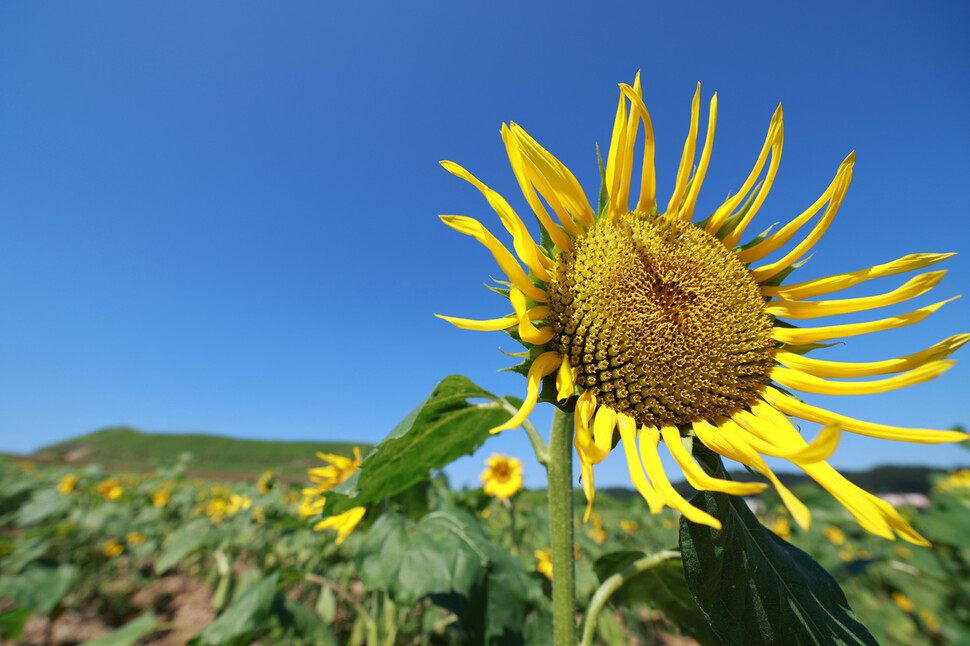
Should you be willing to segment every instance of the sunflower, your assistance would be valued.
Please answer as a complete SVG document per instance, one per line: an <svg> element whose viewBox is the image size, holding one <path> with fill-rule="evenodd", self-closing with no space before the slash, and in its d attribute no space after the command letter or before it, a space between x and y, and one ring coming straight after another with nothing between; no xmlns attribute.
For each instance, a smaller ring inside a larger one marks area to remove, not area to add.
<svg viewBox="0 0 970 646"><path fill-rule="evenodd" d="M508 500L523 488L523 465L519 459L500 454L493 454L486 462L487 468L481 473L480 478L483 483L483 489L486 494L504 501Z"/></svg>
<svg viewBox="0 0 970 646"><path fill-rule="evenodd" d="M339 455L317 452L318 457L329 464L327 466L308 469L308 475L313 485L302 490L303 497L298 510L301 518L317 515L324 509L325 499L322 494L345 481L358 470L361 462L360 448L355 446L353 450L354 455L353 459ZM341 544L362 519L366 511L366 507L354 507L343 513L325 518L315 523L312 530L335 529L338 533L336 544Z"/></svg>
<svg viewBox="0 0 970 646"><path fill-rule="evenodd" d="M830 341L914 324L941 308L948 300L900 315L859 323L798 327L793 322L890 306L924 294L939 282L945 271L922 272L889 293L859 298L813 300L873 279L918 270L942 261L953 254L915 254L861 270L793 284L782 284L826 231L835 216L851 182L855 153L843 160L829 186L811 206L782 227L741 242L775 180L783 142L782 108L776 109L754 167L738 191L704 219L695 219L695 206L710 160L717 113L717 96L712 97L705 141L697 162L700 84L693 98L691 123L672 194L662 214L657 206L652 122L643 102L639 74L632 86L623 83L597 210L593 208L573 174L513 121L500 130L517 181L542 230L538 244L508 202L462 167L446 160L444 169L474 185L485 197L512 238L515 255L476 219L463 216L440 216L449 227L478 239L492 254L508 280L493 289L507 296L514 312L498 319L480 320L440 316L463 329L507 332L527 347L516 370L527 377L527 397L515 416L492 432L519 427L540 399L575 412L574 445L579 456L588 517L595 494L593 467L621 443L634 485L654 513L671 506L692 521L720 529L720 522L682 498L671 485L657 452L661 440L693 488L742 495L756 494L768 485L730 481L710 476L693 459L696 443L762 473L777 490L798 525L808 527L810 512L777 478L762 456L787 458L826 488L868 532L894 540L895 533L916 544L926 543L890 505L851 483L826 462L844 432L907 442L936 443L967 439L966 433L898 427L858 420L806 403L790 392L847 395L885 392L934 378L953 365L945 358L970 339L967 334L950 337L921 352L883 361L844 363L805 356ZM641 126L644 136L639 198L631 204L634 151ZM806 442L791 417L821 424L818 436ZM808 232L776 261L762 259L788 244L804 227ZM837 381L856 377L878 377L870 380Z"/></svg>

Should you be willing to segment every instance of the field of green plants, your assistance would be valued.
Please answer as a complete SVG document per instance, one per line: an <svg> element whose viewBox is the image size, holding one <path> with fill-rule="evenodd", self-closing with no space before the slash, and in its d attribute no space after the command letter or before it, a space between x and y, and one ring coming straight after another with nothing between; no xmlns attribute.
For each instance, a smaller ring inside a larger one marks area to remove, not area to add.
<svg viewBox="0 0 970 646"><path fill-rule="evenodd" d="M506 505L480 490L454 492L441 477L423 481L367 510L364 519L340 544L331 530L313 531L300 484L286 483L271 472L257 473L248 481L232 483L186 477L187 460L177 460L148 474L109 472L96 465L70 468L6 459L0 462L0 636L5 644L384 644L543 644L549 642L548 517L544 492L519 491ZM970 472L940 476L928 509L913 513L915 526L934 543L932 549L894 543L863 533L843 509L812 488L798 491L815 515L810 532L795 529L777 499L764 495L755 506L764 525L816 558L840 583L855 614L882 644L968 644L970 633ZM641 574L626 577L623 570L646 554L678 547L678 519L670 512L652 517L639 497L620 500L600 494L590 523L576 525L577 587L580 615L587 611L601 582L612 576L616 583L598 618L595 644L719 644L685 585L681 561L676 556ZM727 555L724 568L738 567ZM575 501L582 518L581 493Z"/></svg>

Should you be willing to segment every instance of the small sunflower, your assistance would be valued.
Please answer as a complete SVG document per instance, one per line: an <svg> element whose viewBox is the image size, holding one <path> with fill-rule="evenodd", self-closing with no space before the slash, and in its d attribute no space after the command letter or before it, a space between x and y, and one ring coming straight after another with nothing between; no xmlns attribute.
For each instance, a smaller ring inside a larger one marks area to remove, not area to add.
<svg viewBox="0 0 970 646"><path fill-rule="evenodd" d="M483 489L486 494L504 501L508 500L523 488L523 465L519 459L501 454L493 454L486 462L487 468L481 473L480 478L483 483Z"/></svg>
<svg viewBox="0 0 970 646"><path fill-rule="evenodd" d="M761 456L786 457L836 497L868 532L894 540L894 531L913 543L926 543L890 505L852 484L827 463L843 431L886 439L925 443L955 442L969 437L961 432L903 428L858 420L805 403L789 391L841 395L885 392L937 377L954 363L945 359L970 338L968 334L955 335L921 352L878 362L845 363L806 357L829 341L915 324L944 305L944 301L897 316L864 322L800 328L790 323L893 305L924 294L940 281L945 271L921 273L885 295L831 300L812 300L876 278L917 270L942 261L953 254L916 254L857 271L789 285L781 284L825 232L835 216L851 182L855 154L848 155L819 199L781 228L741 242L772 186L780 161L783 138L782 108L776 109L754 167L738 191L704 219L695 221L695 204L710 161L717 111L717 96L712 97L705 143L696 162L700 84L693 98L691 124L671 197L662 214L657 206L652 121L643 103L639 73L633 85L622 84L598 210L594 210L573 174L515 123L503 125L501 133L515 177L544 234L539 245L507 201L459 165L445 160L443 166L481 191L512 238L515 255L475 218L441 215L447 226L477 239L490 251L509 280L496 290L508 297L514 312L498 319L478 320L441 316L460 328L483 331L505 331L527 347L516 370L527 377L527 397L516 415L492 432L518 427L541 399L575 412L574 445L580 459L588 518L594 495L593 467L621 442L633 483L655 513L670 505L692 521L719 528L719 521L688 503L670 484L657 451L662 440L692 487L736 495L756 494L767 485L723 480L707 475L690 455L695 442L761 473L775 486L796 522L807 529L810 512L778 479ZM630 192L635 146L641 125L645 136L639 198L633 206ZM789 417L820 423L822 430L811 442L804 439ZM762 260L790 242L819 212L813 227L777 261ZM836 381L855 377L880 377L866 381Z"/></svg>
<svg viewBox="0 0 970 646"><path fill-rule="evenodd" d="M357 471L361 462L360 448L355 446L353 459L334 454L316 452L319 458L329 463L327 466L308 469L308 475L313 485L302 490L303 497L298 512L301 517L308 517L321 513L325 504L325 498L322 494L345 481ZM313 529L317 531L334 528L338 533L336 544L341 544L362 519L366 511L366 507L354 507L343 513L325 518L314 524Z"/></svg>

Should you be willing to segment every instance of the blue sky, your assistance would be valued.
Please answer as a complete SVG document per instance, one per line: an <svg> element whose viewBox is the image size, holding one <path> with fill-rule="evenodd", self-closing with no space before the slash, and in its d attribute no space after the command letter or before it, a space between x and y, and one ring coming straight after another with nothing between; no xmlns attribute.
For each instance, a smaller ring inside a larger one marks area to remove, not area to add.
<svg viewBox="0 0 970 646"><path fill-rule="evenodd" d="M752 230L787 220L816 200L847 153L857 151L855 179L837 219L800 275L804 279L863 268L915 252L962 252L943 266L951 272L932 293L868 318L902 313L966 291L970 274L969 198L970 4L943 0L931 3L599 3L353 3L299 2L4 3L0 8L0 400L0 450L22 452L108 425L124 424L151 431L195 431L253 438L379 441L445 374L462 373L496 393L524 394L522 378L498 372L517 345L503 334L457 331L432 313L489 319L506 313L507 304L480 285L499 270L483 247L443 226L437 214L471 214L498 232L498 221L476 189L439 168L439 159L458 161L527 214L498 133L503 121L515 120L565 163L591 193L599 188L594 144L608 147L619 82L630 82L639 68L656 132L659 200L668 199L687 127L694 84L701 81L703 106L717 90L720 107L716 142L697 213L708 212L745 180L778 102L785 108L785 150L776 183ZM939 429L969 422L970 371L962 364L933 382L882 395L848 398L808 396L810 402L871 421ZM862 361L909 354L969 327L970 303L965 297L917 326L848 341L823 358ZM865 468L879 463L953 465L970 463L970 455L951 446L915 446L846 435L832 463L839 468ZM448 470L455 484L472 484L492 450L526 457L528 486L541 486L543 477L521 430L501 434ZM597 485L627 485L626 466L612 456L597 472ZM853 295L887 292L902 282L897 276L855 289ZM541 429L552 417L547 405L532 417Z"/></svg>

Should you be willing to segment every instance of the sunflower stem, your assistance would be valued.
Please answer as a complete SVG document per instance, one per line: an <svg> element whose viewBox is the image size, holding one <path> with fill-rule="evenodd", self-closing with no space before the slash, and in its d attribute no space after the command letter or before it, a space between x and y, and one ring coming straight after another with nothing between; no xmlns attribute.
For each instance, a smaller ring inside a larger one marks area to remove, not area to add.
<svg viewBox="0 0 970 646"><path fill-rule="evenodd" d="M600 613L612 594L631 578L662 563L667 560L681 557L680 551L665 550L657 553L648 555L632 563L604 580L594 594L586 615L581 646L592 646L597 622Z"/></svg>
<svg viewBox="0 0 970 646"><path fill-rule="evenodd" d="M553 642L555 646L576 646L575 571L573 540L573 530L572 441L574 424L573 413L556 408L553 419L549 445L548 476L548 494L549 498L551 555L553 571L552 582L553 604Z"/></svg>

